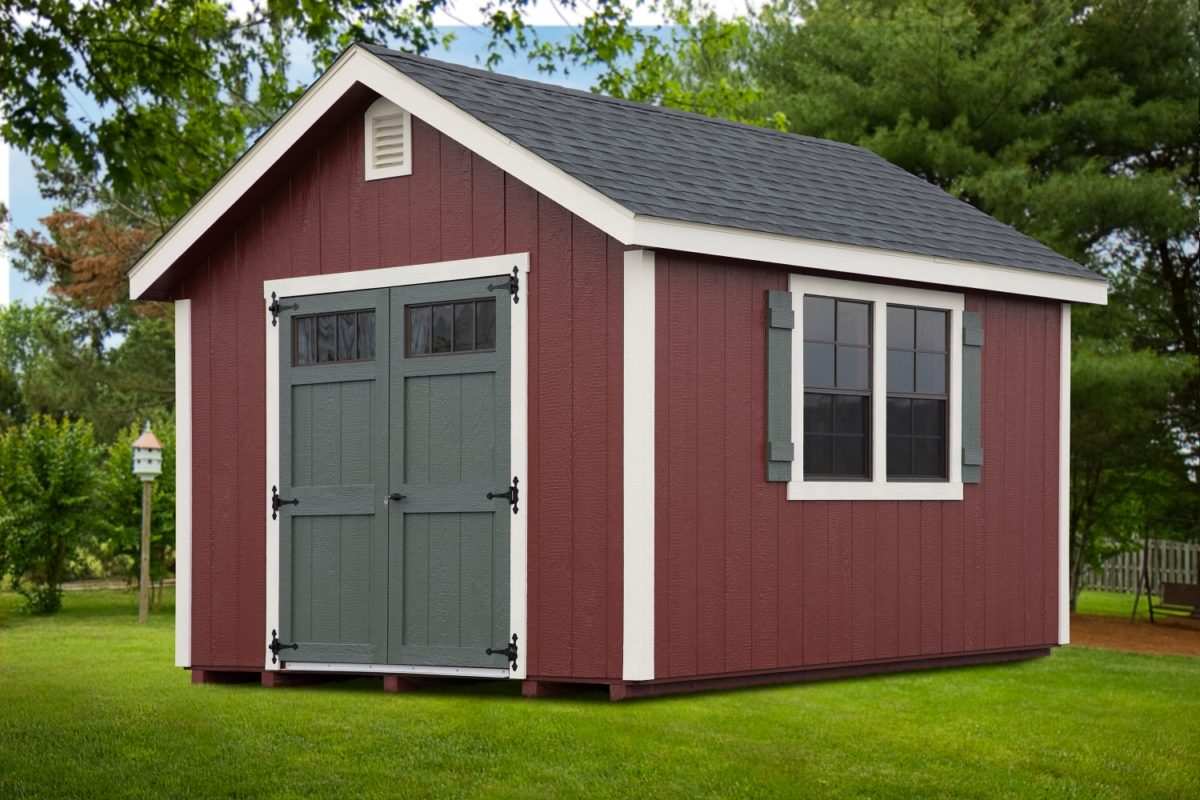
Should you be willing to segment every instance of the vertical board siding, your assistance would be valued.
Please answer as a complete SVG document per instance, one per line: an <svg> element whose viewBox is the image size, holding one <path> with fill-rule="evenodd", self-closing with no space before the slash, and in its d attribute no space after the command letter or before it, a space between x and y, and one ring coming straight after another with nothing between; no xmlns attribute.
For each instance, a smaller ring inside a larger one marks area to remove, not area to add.
<svg viewBox="0 0 1200 800"><path fill-rule="evenodd" d="M726 260L673 253L658 253L657 444L656 658L659 679L1053 645L1057 635L1057 511L1058 303L969 292L965 306L984 317L983 480L964 487L963 501L787 501L785 484L769 484L762 474L765 440L765 291L786 287L787 272Z"/></svg>
<svg viewBox="0 0 1200 800"><path fill-rule="evenodd" d="M260 669L264 661L265 591L265 377L263 280L521 252L531 253L531 285L522 289L521 302L529 302L529 476L523 476L523 513L529 513L529 606L527 640L521 644L530 677L620 679L622 664L622 454L621 314L623 247L419 120L413 120L414 170L410 177L364 181L362 115L351 114L346 123L315 144L258 206L238 210L240 223L233 233L211 243L177 293L193 300L193 663L199 667Z"/></svg>

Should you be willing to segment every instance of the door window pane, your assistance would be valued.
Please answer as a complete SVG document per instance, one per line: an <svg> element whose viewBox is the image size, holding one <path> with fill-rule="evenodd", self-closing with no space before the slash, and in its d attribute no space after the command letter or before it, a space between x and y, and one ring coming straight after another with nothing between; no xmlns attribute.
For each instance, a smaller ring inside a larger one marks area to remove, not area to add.
<svg viewBox="0 0 1200 800"><path fill-rule="evenodd" d="M317 359L319 363L337 361L336 335L336 315L322 315L317 317Z"/></svg>
<svg viewBox="0 0 1200 800"><path fill-rule="evenodd" d="M452 306L448 304L436 305L432 307L432 352L436 354L451 352L452 346Z"/></svg>
<svg viewBox="0 0 1200 800"><path fill-rule="evenodd" d="M312 316L294 319L294 334L295 350L294 365L307 365L316 363L316 319Z"/></svg>
<svg viewBox="0 0 1200 800"><path fill-rule="evenodd" d="M372 309L305 316L293 318L293 365L306 366L321 363L349 362L375 359L375 313Z"/></svg>
<svg viewBox="0 0 1200 800"><path fill-rule="evenodd" d="M454 305L454 351L458 352L475 350L475 303L459 303Z"/></svg>
<svg viewBox="0 0 1200 800"><path fill-rule="evenodd" d="M425 355L431 353L432 343L432 308L427 306L408 308L408 329L409 333L408 346L408 355Z"/></svg>
<svg viewBox="0 0 1200 800"><path fill-rule="evenodd" d="M357 314L353 312L338 314L337 323L338 330L337 337L337 360L342 361L357 360Z"/></svg>
<svg viewBox="0 0 1200 800"><path fill-rule="evenodd" d="M410 357L449 354L460 354L495 350L496 338L496 300L486 299L407 306L406 311L409 336L405 353Z"/></svg>
<svg viewBox="0 0 1200 800"><path fill-rule="evenodd" d="M376 328L374 311L362 311L357 314L358 330L358 356L360 360L375 360L375 334Z"/></svg>
<svg viewBox="0 0 1200 800"><path fill-rule="evenodd" d="M476 345L479 350L490 350L495 348L496 342L496 312L495 299L478 301L475 305L476 309Z"/></svg>

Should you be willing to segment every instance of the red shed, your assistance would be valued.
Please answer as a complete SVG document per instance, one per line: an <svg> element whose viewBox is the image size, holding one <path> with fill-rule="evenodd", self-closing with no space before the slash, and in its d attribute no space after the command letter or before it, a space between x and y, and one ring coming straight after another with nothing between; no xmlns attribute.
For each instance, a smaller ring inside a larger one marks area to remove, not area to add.
<svg viewBox="0 0 1200 800"><path fill-rule="evenodd" d="M861 148L617 100L363 46L351 47L130 272L132 296L175 301L178 409L177 662L199 681L318 672L383 674L394 689L409 675L517 678L533 696L565 683L606 684L615 698L689 689L1035 657L1068 640L1066 537L1070 302L1105 303L1104 279Z"/></svg>

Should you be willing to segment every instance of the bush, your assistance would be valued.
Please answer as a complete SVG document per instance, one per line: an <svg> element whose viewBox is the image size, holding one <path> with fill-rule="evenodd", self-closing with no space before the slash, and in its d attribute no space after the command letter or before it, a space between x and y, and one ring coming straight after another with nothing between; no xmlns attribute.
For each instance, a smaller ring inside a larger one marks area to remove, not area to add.
<svg viewBox="0 0 1200 800"><path fill-rule="evenodd" d="M61 608L61 587L82 536L93 517L92 494L96 477L95 466L98 454L91 425L85 421L58 421L38 414L23 425L0 432L0 575L7 575L12 586L36 613L53 613Z"/></svg>

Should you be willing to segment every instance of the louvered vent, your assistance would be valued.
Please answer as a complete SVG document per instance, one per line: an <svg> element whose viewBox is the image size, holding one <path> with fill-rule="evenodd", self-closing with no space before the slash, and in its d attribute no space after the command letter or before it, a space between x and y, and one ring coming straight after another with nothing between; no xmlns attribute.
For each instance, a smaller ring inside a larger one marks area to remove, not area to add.
<svg viewBox="0 0 1200 800"><path fill-rule="evenodd" d="M364 119L365 143L365 179L370 180L411 174L411 121L407 113L386 99L380 98L367 111Z"/></svg>
<svg viewBox="0 0 1200 800"><path fill-rule="evenodd" d="M405 128L405 114L376 117L372 121L372 162L375 170L385 170L404 166L406 162L406 148L407 138Z"/></svg>

